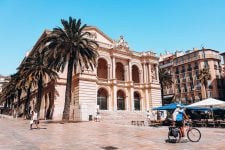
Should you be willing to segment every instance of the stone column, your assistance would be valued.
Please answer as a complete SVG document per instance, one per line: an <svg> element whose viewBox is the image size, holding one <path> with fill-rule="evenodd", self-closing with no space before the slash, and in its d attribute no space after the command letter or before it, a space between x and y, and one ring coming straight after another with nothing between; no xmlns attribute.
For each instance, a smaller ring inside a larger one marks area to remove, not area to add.
<svg viewBox="0 0 225 150"><path fill-rule="evenodd" d="M143 71L141 70L139 71L140 83L143 83Z"/></svg>
<svg viewBox="0 0 225 150"><path fill-rule="evenodd" d="M145 64L146 76L145 74L146 78L146 82L144 83L149 83L149 73L148 64L147 63Z"/></svg>
<svg viewBox="0 0 225 150"><path fill-rule="evenodd" d="M145 93L146 103L146 110L149 110L149 96L148 89L145 89Z"/></svg>
<svg viewBox="0 0 225 150"><path fill-rule="evenodd" d="M113 95L112 99L113 105L113 110L116 111L117 111L117 88L114 84L113 89L113 93L112 91Z"/></svg>
<svg viewBox="0 0 225 150"><path fill-rule="evenodd" d="M116 78L115 74L116 72L116 68L115 57L112 57L112 79L115 79Z"/></svg>
<svg viewBox="0 0 225 150"><path fill-rule="evenodd" d="M145 111L145 97L141 96L141 111Z"/></svg>
<svg viewBox="0 0 225 150"><path fill-rule="evenodd" d="M109 111L113 111L113 100L111 94L109 94L108 97L108 109Z"/></svg>
<svg viewBox="0 0 225 150"><path fill-rule="evenodd" d="M132 86L130 89L130 111L134 111L134 90Z"/></svg>
<svg viewBox="0 0 225 150"><path fill-rule="evenodd" d="M128 65L125 65L124 68L124 81L127 81L125 82L129 81L129 72Z"/></svg>
<svg viewBox="0 0 225 150"><path fill-rule="evenodd" d="M152 77L151 68L151 64L149 62L148 66L149 74L149 83L153 82L152 81Z"/></svg>
<svg viewBox="0 0 225 150"><path fill-rule="evenodd" d="M130 104L129 100L129 96L127 95L127 91L125 94L126 94L125 103L125 110L129 111L130 109L129 104Z"/></svg>
<svg viewBox="0 0 225 150"><path fill-rule="evenodd" d="M155 66L156 66L156 80L159 81L159 80L158 67L157 63Z"/></svg>
<svg viewBox="0 0 225 150"><path fill-rule="evenodd" d="M128 63L128 71L129 77L129 81L132 81L132 71L131 60L129 58Z"/></svg>
<svg viewBox="0 0 225 150"><path fill-rule="evenodd" d="M146 70L145 63L142 64L143 72L143 83L146 83Z"/></svg>
<svg viewBox="0 0 225 150"><path fill-rule="evenodd" d="M109 81L112 77L111 70L110 71L111 67L109 63L108 66L107 74L108 72L108 77L107 77Z"/></svg>

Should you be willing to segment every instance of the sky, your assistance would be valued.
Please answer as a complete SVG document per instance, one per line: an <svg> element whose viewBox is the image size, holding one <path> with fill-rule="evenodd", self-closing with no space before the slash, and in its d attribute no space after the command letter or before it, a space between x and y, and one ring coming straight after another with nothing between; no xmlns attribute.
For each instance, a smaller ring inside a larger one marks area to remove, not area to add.
<svg viewBox="0 0 225 150"><path fill-rule="evenodd" d="M62 27L60 19L68 19L70 16L74 18L81 19L83 24L95 26L111 38L115 40L119 39L120 35L123 35L129 46L132 50L140 52L150 50L158 54L168 52L174 52L177 50L181 50L185 51L190 49L203 47L218 50L220 53L225 51L225 0L91 0L5 0L0 0L0 75L9 75L15 73L17 68L27 52L32 49L34 45L45 29L51 30L58 26Z"/></svg>

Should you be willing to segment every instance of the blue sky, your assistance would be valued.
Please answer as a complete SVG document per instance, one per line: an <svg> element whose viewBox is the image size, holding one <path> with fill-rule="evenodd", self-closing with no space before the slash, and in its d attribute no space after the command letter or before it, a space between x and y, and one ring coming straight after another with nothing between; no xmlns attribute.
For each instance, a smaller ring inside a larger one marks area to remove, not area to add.
<svg viewBox="0 0 225 150"><path fill-rule="evenodd" d="M69 15L75 18L81 18L82 22L88 25L96 26L106 34L113 39L118 39L122 34L131 48L136 51L144 51L151 50L159 54L166 51L173 52L177 50L186 50L194 48L199 48L203 47L219 50L221 53L225 51L225 0L92 0L40 0L0 0L0 74L4 75L8 75L16 72L16 69L23 58L26 52L30 50L45 29L51 29L57 26L61 26L60 19L68 19Z"/></svg>

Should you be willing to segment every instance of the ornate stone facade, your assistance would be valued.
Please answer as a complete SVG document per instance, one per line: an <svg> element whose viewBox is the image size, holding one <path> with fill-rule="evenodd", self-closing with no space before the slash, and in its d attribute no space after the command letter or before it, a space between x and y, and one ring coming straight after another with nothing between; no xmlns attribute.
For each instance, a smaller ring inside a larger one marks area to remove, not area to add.
<svg viewBox="0 0 225 150"><path fill-rule="evenodd" d="M97 115L96 114L97 109L107 111L145 111L153 107L160 106L161 104L161 95L158 77L158 62L159 58L152 52L135 52L130 49L127 42L124 39L122 35L119 40L113 40L95 27L87 27L85 30L91 33L88 37L97 41L99 45L98 52L99 54L97 68L93 71L89 70L85 70L73 76L73 82L71 108L71 114L70 116L71 120L80 120L84 121L89 119L89 117ZM45 94L41 110L41 117L46 118L46 115L55 120L61 120L64 106L65 95L66 71L65 69L64 73L59 73L60 79L55 83L50 84L46 87ZM32 106L35 103L31 102Z"/></svg>

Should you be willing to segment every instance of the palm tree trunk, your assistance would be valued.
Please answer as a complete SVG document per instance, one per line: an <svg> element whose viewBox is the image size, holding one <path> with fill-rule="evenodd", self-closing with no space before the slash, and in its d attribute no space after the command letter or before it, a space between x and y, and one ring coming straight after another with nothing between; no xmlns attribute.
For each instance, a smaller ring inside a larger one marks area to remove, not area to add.
<svg viewBox="0 0 225 150"><path fill-rule="evenodd" d="M42 103L42 96L43 82L42 75L41 75L39 80L38 81L38 90L37 97L36 108L35 108L38 114L38 119L40 115L41 101Z"/></svg>
<svg viewBox="0 0 225 150"><path fill-rule="evenodd" d="M15 115L19 115L19 113L20 101L21 97L22 89L17 89L18 94L17 107L17 114Z"/></svg>
<svg viewBox="0 0 225 150"><path fill-rule="evenodd" d="M20 102L21 98L22 89L18 89L18 106L20 106Z"/></svg>
<svg viewBox="0 0 225 150"><path fill-rule="evenodd" d="M65 102L64 107L63 116L62 120L64 121L68 121L69 119L70 110L71 96L71 90L72 82L73 66L74 60L71 56L68 64L67 77L66 89L65 94Z"/></svg>
<svg viewBox="0 0 225 150"><path fill-rule="evenodd" d="M31 84L30 84L27 90L27 96L25 101L24 114L26 116L30 115L29 114L29 107L30 101L30 97L31 91L30 93L31 89Z"/></svg>
<svg viewBox="0 0 225 150"><path fill-rule="evenodd" d="M207 88L207 84L206 82L205 89L205 93L207 99L208 97Z"/></svg>
<svg viewBox="0 0 225 150"><path fill-rule="evenodd" d="M204 84L202 86L203 91L202 94L202 99L206 99L206 88Z"/></svg>

